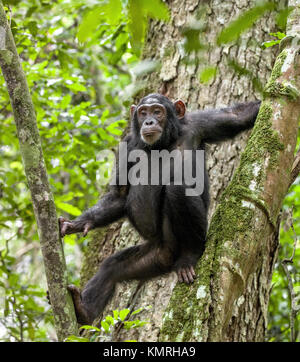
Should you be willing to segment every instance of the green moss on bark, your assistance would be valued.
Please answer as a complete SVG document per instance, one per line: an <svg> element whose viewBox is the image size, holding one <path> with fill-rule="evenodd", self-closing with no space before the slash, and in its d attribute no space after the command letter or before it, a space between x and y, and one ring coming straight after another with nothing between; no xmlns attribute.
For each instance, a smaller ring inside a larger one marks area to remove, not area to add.
<svg viewBox="0 0 300 362"><path fill-rule="evenodd" d="M278 56L276 59L271 75L268 83L271 82L272 82L279 78L282 73L282 67L287 57L287 51L285 50L283 50Z"/></svg>
<svg viewBox="0 0 300 362"><path fill-rule="evenodd" d="M292 84L277 81L282 74L282 69L283 65L286 60L288 54L287 50L283 50L279 55L276 60L271 76L264 90L265 94L272 97L286 97L292 100L297 100L299 97L299 92L296 87Z"/></svg>

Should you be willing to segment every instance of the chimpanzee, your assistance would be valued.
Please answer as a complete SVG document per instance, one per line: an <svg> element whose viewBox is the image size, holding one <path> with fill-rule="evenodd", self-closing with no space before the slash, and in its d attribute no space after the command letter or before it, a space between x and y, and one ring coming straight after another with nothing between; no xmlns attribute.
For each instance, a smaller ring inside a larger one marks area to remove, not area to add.
<svg viewBox="0 0 300 362"><path fill-rule="evenodd" d="M117 282L134 279L143 281L176 270L180 282L192 283L196 277L194 269L196 263L204 251L207 227L207 212L209 204L209 187L207 173L204 166L204 187L202 195L186 196L186 184L177 185L171 180L170 184L143 185L117 184L110 187L109 192L105 194L95 206L89 209L72 222L62 217L59 220L61 237L82 231L85 237L89 230L107 225L127 215L127 217L146 242L120 251L109 257L102 263L99 270L89 281L82 292L72 284L68 288L72 295L79 324L90 324L101 312L113 294ZM142 99L138 105L131 105L132 128L130 133L124 140L127 144L128 152L135 150L144 150L148 155L153 150L164 150L171 151L175 149L204 150L205 143L216 143L233 137L242 131L253 127L260 105L260 101L236 104L232 107L213 110L207 110L186 113L185 103L179 99L173 103L165 96L158 94L150 94ZM135 163L128 161L128 172Z"/></svg>

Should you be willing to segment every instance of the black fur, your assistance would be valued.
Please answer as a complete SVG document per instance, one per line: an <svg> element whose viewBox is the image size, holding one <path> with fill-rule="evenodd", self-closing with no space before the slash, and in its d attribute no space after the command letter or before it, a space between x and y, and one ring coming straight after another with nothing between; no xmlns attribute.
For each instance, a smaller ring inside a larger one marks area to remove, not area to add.
<svg viewBox="0 0 300 362"><path fill-rule="evenodd" d="M186 185L177 186L172 183L166 186L162 185L112 186L109 192L101 198L97 205L88 210L64 228L63 234L83 231L85 225L90 224L90 229L107 225L126 215L132 224L146 241L144 244L131 247L116 253L105 260L96 274L87 284L81 294L82 301L78 304L73 297L79 321L89 323L99 315L113 294L116 282L132 279L146 280L174 270L187 282L193 282L193 268L204 251L207 227L207 214L209 203L209 187L207 173L205 169L205 188L201 196L185 196ZM125 139L128 145L128 151L135 149L142 149L149 153L152 149L165 149L170 151L176 148L193 149L204 149L206 142L217 142L231 138L240 132L253 126L259 109L260 101L236 105L232 107L218 110L210 110L187 113L182 119L178 118L174 104L167 98L158 94L151 94L141 100L139 105L145 104L154 98L167 109L167 121L160 139L151 146L143 142L140 136L140 126L136 109L133 115L131 132ZM129 163L128 168L133 166Z"/></svg>

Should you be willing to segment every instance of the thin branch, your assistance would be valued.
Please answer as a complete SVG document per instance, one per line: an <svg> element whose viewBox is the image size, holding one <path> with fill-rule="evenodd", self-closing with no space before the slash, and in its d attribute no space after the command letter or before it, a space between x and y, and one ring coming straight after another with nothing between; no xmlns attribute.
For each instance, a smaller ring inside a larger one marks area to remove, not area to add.
<svg viewBox="0 0 300 362"><path fill-rule="evenodd" d="M294 342L296 341L295 326L295 322L297 315L300 310L300 305L298 305L298 302L300 298L300 296L296 294L295 289L294 291L292 276L288 268L288 264L293 264L293 259L295 255L295 252L298 240L293 224L291 224L291 229L293 230L294 236L294 241L293 250L292 254L290 258L286 258L281 261L281 264L288 280L288 288L291 300L290 326L291 332L291 341Z"/></svg>

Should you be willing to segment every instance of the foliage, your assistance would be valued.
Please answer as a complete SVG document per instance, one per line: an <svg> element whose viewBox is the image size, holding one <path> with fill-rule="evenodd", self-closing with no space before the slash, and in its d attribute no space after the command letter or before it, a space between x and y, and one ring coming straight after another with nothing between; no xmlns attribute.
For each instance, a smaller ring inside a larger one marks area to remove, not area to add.
<svg viewBox="0 0 300 362"><path fill-rule="evenodd" d="M35 284L29 284L29 278L23 278L22 269L28 269L20 265L14 272L14 266L19 262L8 254L8 248L0 252L0 286L5 291L4 298L5 300L3 314L0 319L0 328L4 327L11 340L20 341L28 340L37 341L42 341L47 338L46 331L38 327L42 319L45 324L52 323L52 317L49 311L45 311L44 307L41 305L40 300L45 294L44 290Z"/></svg>
<svg viewBox="0 0 300 362"><path fill-rule="evenodd" d="M82 326L81 329L88 331L93 333L88 333L88 336L69 336L66 340L66 342L101 342L112 341L114 332L117 329L124 328L125 330L129 330L135 328L139 328L145 325L148 321L141 321L138 319L133 320L129 320L132 316L138 314L144 309L149 309L150 307L140 308L136 310L131 313L129 309L115 310L113 312L113 316L109 315L105 317L105 319L101 321L101 327L99 328L95 326L87 325ZM133 342L133 340L129 340L125 342Z"/></svg>
<svg viewBox="0 0 300 362"><path fill-rule="evenodd" d="M278 28L284 30L286 25L286 20L293 7L287 7L280 1L265 1L258 1L256 5L244 12L220 31L213 40L208 43L206 39L206 4L202 5L196 16L189 21L182 31L182 35L184 39L185 61L189 64L192 54L197 54L197 58L202 63L204 68L199 75L199 81L202 83L208 83L213 80L218 72L218 67L214 64L208 64L204 53L211 47L230 45L241 41L243 34L267 13L274 17ZM251 70L240 66L237 59L233 59L228 56L228 67L233 69L237 74L247 76L252 80L254 89L262 93L263 87L258 79ZM279 31L275 33L270 33L270 35L275 36L278 40L273 40L257 45L265 48L278 44L285 34ZM254 43L257 40L253 39Z"/></svg>
<svg viewBox="0 0 300 362"><path fill-rule="evenodd" d="M10 5L8 14L18 51L20 55L34 103L47 168L58 213L70 218L79 215L80 211L95 203L104 186L109 180L112 160L101 157L101 150L114 149L127 122L122 115L123 104L128 104L128 93L125 88L131 81L131 69L139 60L131 45L132 39L140 43L145 35L135 30L135 36L130 31L130 14L125 1L82 1L76 0L48 2L40 0L5 1ZM45 282L33 211L21 160L11 106L2 75L0 81L1 132L0 137L0 248L1 252L0 287L0 337L4 340L46 340L53 337L46 334L44 323L49 310L45 296ZM70 236L65 239L65 251L70 275L77 275L81 250L86 244L75 236ZM156 16L158 8L141 1L141 9L145 23L148 16ZM7 317L11 312L16 313L8 324ZM161 10L166 7L159 1L155 1ZM103 12L96 11L101 5ZM21 314L23 319L16 323ZM21 269L27 272L20 275ZM118 17L114 16L118 9Z"/></svg>
<svg viewBox="0 0 300 362"><path fill-rule="evenodd" d="M266 48L276 45L278 45L280 42L285 36L285 34L281 32L277 32L275 33L270 33L270 35L276 37L277 39L278 40L274 40L268 41L263 43L262 45Z"/></svg>
<svg viewBox="0 0 300 362"><path fill-rule="evenodd" d="M290 324L291 302L288 286L288 281L280 262L284 259L292 257L295 238L300 235L300 180L299 177L292 186L289 193L286 197L283 207L281 228L280 231L280 245L279 254L272 280L272 289L269 306L269 341L290 341L290 335L291 331ZM293 260L293 264L288 266L288 268L292 276L294 289L297 295L300 296L300 276L299 272L300 266L300 253L299 236L298 239ZM297 341L300 341L300 314L299 312L295 322L295 332L297 337ZM293 231L291 226L293 226L295 233Z"/></svg>

